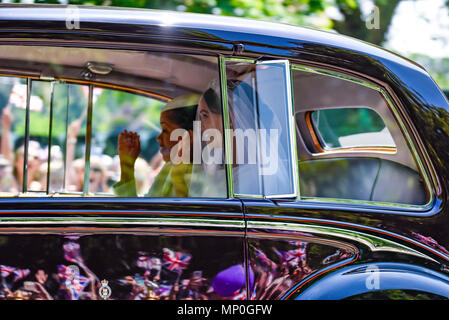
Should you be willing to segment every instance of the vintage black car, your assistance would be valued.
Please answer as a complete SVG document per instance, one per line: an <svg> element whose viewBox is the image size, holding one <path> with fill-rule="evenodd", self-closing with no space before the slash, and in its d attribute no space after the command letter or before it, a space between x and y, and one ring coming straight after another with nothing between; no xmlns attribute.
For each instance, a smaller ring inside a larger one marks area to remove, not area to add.
<svg viewBox="0 0 449 320"><path fill-rule="evenodd" d="M6 5L0 7L0 107L2 128L0 166L0 298L5 299L195 299L257 300L280 299L436 299L449 297L449 248L447 194L449 186L449 103L423 67L376 46L333 33L280 24L234 18L161 11L82 6Z"/></svg>

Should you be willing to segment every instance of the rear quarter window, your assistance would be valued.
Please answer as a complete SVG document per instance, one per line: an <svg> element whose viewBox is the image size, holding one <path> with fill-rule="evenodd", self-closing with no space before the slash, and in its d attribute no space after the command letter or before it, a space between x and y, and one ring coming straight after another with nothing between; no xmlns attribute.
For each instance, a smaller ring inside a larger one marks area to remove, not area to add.
<svg viewBox="0 0 449 320"><path fill-rule="evenodd" d="M372 147L391 147L395 149L396 145L387 127L379 115L372 109L360 107L362 108L345 108L318 110L312 112L311 116L315 133L322 147L327 150L343 148Z"/></svg>
<svg viewBox="0 0 449 320"><path fill-rule="evenodd" d="M400 125L380 89L339 75L323 74L318 71L294 67L292 72L297 136L297 146L300 193L301 200L340 201L371 203L378 205L402 205L423 206L430 200L424 178L418 164L419 158L410 150L410 143L406 138Z"/></svg>

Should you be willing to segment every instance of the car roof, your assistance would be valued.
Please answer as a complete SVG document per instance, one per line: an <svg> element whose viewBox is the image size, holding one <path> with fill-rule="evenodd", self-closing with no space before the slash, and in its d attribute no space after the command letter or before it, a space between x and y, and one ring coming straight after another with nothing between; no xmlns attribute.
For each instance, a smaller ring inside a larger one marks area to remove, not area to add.
<svg viewBox="0 0 449 320"><path fill-rule="evenodd" d="M424 70L423 68L414 62L378 46L347 36L327 31L293 25L252 19L204 14L148 9L113 7L52 5L38 4L29 5L17 4L1 4L0 9L0 21L56 21L65 22L72 10L78 10L80 23L91 22L112 24L117 26L115 32L120 33L120 25L125 24L139 26L158 26L170 28L189 28L209 31L213 34L220 35L220 39L226 38L225 33L239 34L239 37L234 37L234 41L250 39L254 42L264 43L263 39L274 37L286 40L291 46L296 40L302 43L314 43L337 48L342 48L405 66L409 68ZM198 33L194 37L202 37ZM61 24L62 28L66 24ZM229 36L228 40L232 40Z"/></svg>

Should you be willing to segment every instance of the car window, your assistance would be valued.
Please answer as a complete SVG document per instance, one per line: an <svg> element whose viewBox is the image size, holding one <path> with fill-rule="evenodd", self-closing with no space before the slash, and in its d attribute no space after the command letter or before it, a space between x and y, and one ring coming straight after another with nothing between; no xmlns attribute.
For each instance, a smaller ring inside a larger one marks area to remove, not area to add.
<svg viewBox="0 0 449 320"><path fill-rule="evenodd" d="M371 202L381 204L424 205L429 200L423 176L418 168L417 157L413 154L400 126L381 91L370 85L336 75L325 74L315 70L310 70L298 67L292 69L297 137L298 168L301 198L305 200L340 200Z"/></svg>
<svg viewBox="0 0 449 320"><path fill-rule="evenodd" d="M0 185L2 196L15 195L22 190L23 172L25 158L24 155L24 139L26 111L27 83L26 79L14 77L0 77L0 102L2 106L1 113L1 122L2 130L1 136L0 175L1 182ZM33 151L34 149L30 148L30 155L27 161L33 162L34 159L43 155ZM33 106L40 105L38 97L30 96L33 101Z"/></svg>
<svg viewBox="0 0 449 320"><path fill-rule="evenodd" d="M296 174L296 169L293 165L292 160L293 149L292 145L291 124L293 118L289 87L289 66L288 61L268 61L257 63L231 60L226 62L227 94L227 99L229 110L230 139L233 145L232 149L233 155L232 166L234 193L240 196L256 195L268 197L296 197L296 190L293 178Z"/></svg>
<svg viewBox="0 0 449 320"><path fill-rule="evenodd" d="M40 79L5 77L0 77L0 109L2 113L2 139L0 163L4 166L2 192L7 196L81 196L154 197L227 197L226 173L223 158L222 124L217 119L221 119L221 96L217 96L217 118L209 128L215 132L205 132L206 123L210 123L213 115L201 113L197 106L211 84L219 81L218 58L178 54L72 48L27 47L26 55L16 47L9 45L9 51L2 47L0 53L5 59L14 58L13 64L21 60L26 61L28 67L42 71Z"/></svg>
<svg viewBox="0 0 449 320"><path fill-rule="evenodd" d="M382 119L374 110L366 108L339 108L337 109L328 109L312 111L311 116L315 133L322 147L327 150L343 148L372 147L396 147L393 139L388 129Z"/></svg>

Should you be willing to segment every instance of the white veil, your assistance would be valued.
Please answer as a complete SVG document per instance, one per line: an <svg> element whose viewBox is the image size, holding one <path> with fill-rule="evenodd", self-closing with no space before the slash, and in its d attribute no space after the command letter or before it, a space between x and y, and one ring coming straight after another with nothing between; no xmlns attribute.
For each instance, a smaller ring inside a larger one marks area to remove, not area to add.
<svg viewBox="0 0 449 320"><path fill-rule="evenodd" d="M227 80L227 90L229 113L231 132L231 140L236 142L236 146L232 149L236 151L236 155L233 158L237 165L233 164L233 174L234 192L237 194L262 194L266 195L279 194L285 187L288 177L285 165L285 161L280 160L278 157L285 154L284 146L276 141L278 150L267 150L267 146L270 146L270 129L276 129L277 137L278 141L282 133L282 127L276 114L271 108L257 97L254 89L251 85L244 81L236 80ZM263 169L263 161L267 151L271 152L275 152L275 158L277 169L275 174L269 175L265 175ZM220 95L220 87L218 81L213 81L210 86L219 97ZM239 137L245 139L233 139L232 136ZM263 112L263 118L259 115Z"/></svg>

